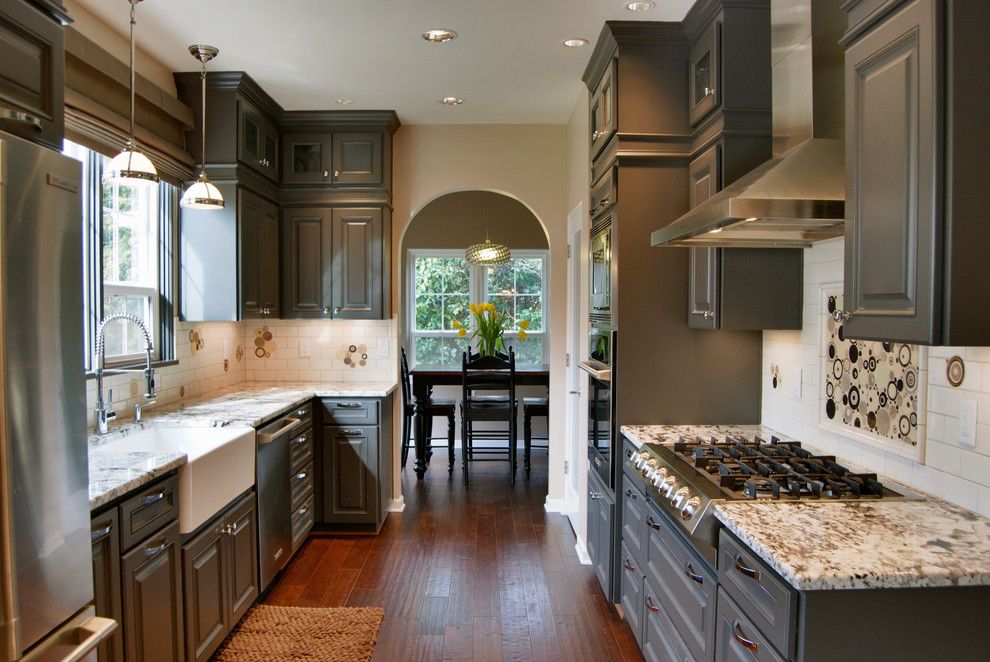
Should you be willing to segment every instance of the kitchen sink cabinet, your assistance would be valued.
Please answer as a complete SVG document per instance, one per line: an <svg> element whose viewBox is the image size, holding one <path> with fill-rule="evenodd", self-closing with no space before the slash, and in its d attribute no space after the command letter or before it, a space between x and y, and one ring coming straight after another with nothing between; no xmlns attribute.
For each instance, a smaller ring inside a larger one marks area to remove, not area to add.
<svg viewBox="0 0 990 662"><path fill-rule="evenodd" d="M990 345L990 309L981 304L990 298L990 285L985 273L985 251L990 239L990 227L985 221L984 176L990 139L984 129L985 107L981 101L990 98L990 81L979 63L988 61L990 49L981 31L990 19L989 4L928 0L885 3L885 10L868 13L855 2L848 7L849 29L845 36L846 210L844 300L845 334L852 338L940 345Z"/></svg>
<svg viewBox="0 0 990 662"><path fill-rule="evenodd" d="M613 568L615 540L614 528L615 518L615 503L610 493L594 471L589 471L588 478L587 549L596 576L606 596L613 602Z"/></svg>
<svg viewBox="0 0 990 662"><path fill-rule="evenodd" d="M150 536L122 556L122 569L123 624L125 659L147 662L171 662L184 660L184 650L179 523L175 520L160 531Z"/></svg>
<svg viewBox="0 0 990 662"><path fill-rule="evenodd" d="M208 660L259 595L257 574L258 564L255 494L251 492L215 518L197 535L183 546L182 553L186 659L190 661Z"/></svg>
<svg viewBox="0 0 990 662"><path fill-rule="evenodd" d="M115 508L92 518L91 525L94 595L94 603L97 616L110 618L122 623L120 538L118 512ZM101 643L97 650L97 657L100 662L123 662L123 630L119 627Z"/></svg>

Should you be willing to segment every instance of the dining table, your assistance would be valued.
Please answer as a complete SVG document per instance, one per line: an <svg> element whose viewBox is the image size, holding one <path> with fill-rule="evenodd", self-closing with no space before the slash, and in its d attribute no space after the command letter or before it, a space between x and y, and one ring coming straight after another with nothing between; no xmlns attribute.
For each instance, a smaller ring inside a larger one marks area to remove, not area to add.
<svg viewBox="0 0 990 662"><path fill-rule="evenodd" d="M430 399L434 386L462 385L462 366L458 364L435 364L419 363L409 371L412 387L412 394L414 403L413 432L415 448L415 458L414 469L418 479L423 479L427 469L427 452L430 432L425 429L427 419L422 405ZM518 364L515 369L515 386L549 386L549 364Z"/></svg>

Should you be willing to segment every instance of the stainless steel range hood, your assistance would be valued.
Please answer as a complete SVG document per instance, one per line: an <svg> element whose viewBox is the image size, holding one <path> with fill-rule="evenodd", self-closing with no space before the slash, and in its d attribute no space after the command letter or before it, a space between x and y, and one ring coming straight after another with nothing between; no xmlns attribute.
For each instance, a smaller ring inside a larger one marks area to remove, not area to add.
<svg viewBox="0 0 990 662"><path fill-rule="evenodd" d="M774 116L774 146L775 156L675 221L651 233L652 246L699 246L773 248L807 247L816 241L843 235L845 210L842 65L844 56L838 41L843 29L843 14L837 1L772 0Z"/></svg>

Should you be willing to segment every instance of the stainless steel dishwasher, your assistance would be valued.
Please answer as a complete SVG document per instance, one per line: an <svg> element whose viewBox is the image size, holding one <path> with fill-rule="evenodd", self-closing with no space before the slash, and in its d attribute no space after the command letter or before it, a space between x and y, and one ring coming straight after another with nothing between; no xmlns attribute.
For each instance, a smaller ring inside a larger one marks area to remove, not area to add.
<svg viewBox="0 0 990 662"><path fill-rule="evenodd" d="M290 485L288 479L290 466L289 442L293 435L304 423L301 419L291 414L282 417L259 429L257 435L257 472L259 557L261 592L266 591L275 575L287 564L292 552Z"/></svg>

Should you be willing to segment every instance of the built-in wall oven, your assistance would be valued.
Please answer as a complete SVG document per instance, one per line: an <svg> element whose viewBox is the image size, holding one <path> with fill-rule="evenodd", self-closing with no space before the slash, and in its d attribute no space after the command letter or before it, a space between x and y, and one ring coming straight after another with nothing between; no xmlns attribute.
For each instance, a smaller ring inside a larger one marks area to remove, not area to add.
<svg viewBox="0 0 990 662"><path fill-rule="evenodd" d="M616 334L608 324L592 321L589 335L588 358L580 362L580 367L588 374L588 447L589 465L609 488L614 488L613 471L615 437L613 424L612 379L612 366L614 357Z"/></svg>

